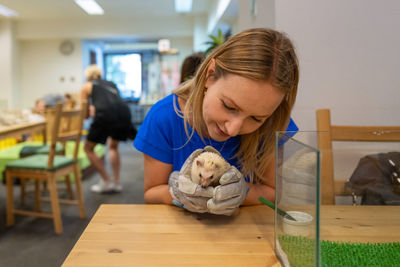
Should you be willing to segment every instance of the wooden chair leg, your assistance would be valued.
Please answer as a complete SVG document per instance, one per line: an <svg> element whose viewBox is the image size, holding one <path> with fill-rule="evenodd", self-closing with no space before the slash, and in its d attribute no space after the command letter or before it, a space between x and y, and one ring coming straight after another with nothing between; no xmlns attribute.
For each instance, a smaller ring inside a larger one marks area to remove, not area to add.
<svg viewBox="0 0 400 267"><path fill-rule="evenodd" d="M79 213L81 218L85 218L86 217L86 213L85 211L83 195L81 179L81 172L78 164L75 164L74 168L75 184L76 182L77 197L79 208Z"/></svg>
<svg viewBox="0 0 400 267"><path fill-rule="evenodd" d="M35 180L35 200L34 207L35 211L40 212L41 208L41 202L40 197L41 199L40 181L39 180Z"/></svg>
<svg viewBox="0 0 400 267"><path fill-rule="evenodd" d="M50 199L52 208L52 212L54 224L55 231L57 234L61 234L63 232L62 225L60 210L58 195L56 185L56 180L54 177L50 177L47 181L48 181L47 184L50 195Z"/></svg>
<svg viewBox="0 0 400 267"><path fill-rule="evenodd" d="M7 194L6 207L6 216L7 226L11 226L14 225L14 208L13 189L13 181L10 173L8 172L10 171L6 171L6 180Z"/></svg>
<svg viewBox="0 0 400 267"><path fill-rule="evenodd" d="M70 175L68 175L70 174L66 175L65 180L68 193L70 199L74 199L74 196L73 191L71 185Z"/></svg>
<svg viewBox="0 0 400 267"><path fill-rule="evenodd" d="M20 201L22 206L26 205L25 204L25 196L26 192L25 187L25 179L20 179Z"/></svg>

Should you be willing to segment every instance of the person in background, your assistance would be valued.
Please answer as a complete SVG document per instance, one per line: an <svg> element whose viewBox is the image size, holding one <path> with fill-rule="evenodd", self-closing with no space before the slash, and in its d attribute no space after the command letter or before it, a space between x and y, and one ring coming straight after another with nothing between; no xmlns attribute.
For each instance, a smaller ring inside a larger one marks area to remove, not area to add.
<svg viewBox="0 0 400 267"><path fill-rule="evenodd" d="M232 37L215 49L202 63L196 73L194 78L182 84L170 95L156 103L148 113L134 142L134 146L144 154L144 198L147 203L174 204L193 212L232 215L239 206L259 204L258 197L262 196L274 202L275 194L275 132L284 130L296 132L298 128L290 117L296 99L299 76L298 60L292 43L285 34L271 29L256 28L246 30ZM206 146L211 146L231 164L229 170L223 174L219 185L214 188L203 188L186 177L194 158Z"/></svg>
<svg viewBox="0 0 400 267"><path fill-rule="evenodd" d="M123 141L134 138L135 132L131 122L131 114L129 108L120 96L117 88L114 83L101 79L102 71L95 65L90 65L85 71L86 82L81 90L81 97L82 101L91 101L91 109L90 113L94 115L87 137L84 144L84 149L90 161L94 167L100 174L102 178L97 184L92 185L91 191L98 193L121 192L122 188L120 181L120 157L118 149L119 141ZM113 174L112 179L107 173L103 161L98 157L94 151L96 144L104 144L108 141L108 146L109 158Z"/></svg>
<svg viewBox="0 0 400 267"><path fill-rule="evenodd" d="M46 108L48 108L55 107L57 103L61 101L66 108L71 108L69 109L75 108L76 104L76 102L73 98L71 94L67 93L63 94L65 95L57 94L48 94L41 98L36 100L35 102L35 106L33 110L36 113L40 113L44 112Z"/></svg>
<svg viewBox="0 0 400 267"><path fill-rule="evenodd" d="M187 81L193 78L198 68L202 62L204 58L204 54L202 52L198 52L190 55L185 58L182 64L181 69L181 76L180 83L186 82Z"/></svg>
<svg viewBox="0 0 400 267"><path fill-rule="evenodd" d="M36 113L40 113L44 112L46 108L55 107L57 103L61 101L64 105L66 102L66 97L60 94L47 94L41 98L36 100L35 102L35 106L33 110Z"/></svg>
<svg viewBox="0 0 400 267"><path fill-rule="evenodd" d="M76 106L76 101L72 96L71 94L67 93L65 95L64 93L65 107L69 109L74 109Z"/></svg>

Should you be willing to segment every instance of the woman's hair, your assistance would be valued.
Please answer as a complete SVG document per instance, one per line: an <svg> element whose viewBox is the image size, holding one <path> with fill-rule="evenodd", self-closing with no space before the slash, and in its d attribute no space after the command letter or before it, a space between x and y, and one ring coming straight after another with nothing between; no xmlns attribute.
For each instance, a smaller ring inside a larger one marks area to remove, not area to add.
<svg viewBox="0 0 400 267"><path fill-rule="evenodd" d="M236 155L241 166L241 171L245 176L249 176L252 181L262 183L266 168L274 157L275 141L275 131L285 131L290 119L290 114L295 102L299 77L298 60L292 43L285 34L274 30L261 28L247 29L232 37L218 47L203 61L194 78L173 91L185 102L183 113L185 124L185 128L189 139L193 133L188 133L188 122L202 137L207 136L207 129L202 114L202 109L208 68L212 59L215 59L215 71L212 78L216 80L229 74L239 75L253 80L269 82L273 86L279 90L285 95L281 103L273 113L256 131L241 136L240 146Z"/></svg>
<svg viewBox="0 0 400 267"><path fill-rule="evenodd" d="M182 83L190 79L192 79L196 72L199 66L202 62L204 58L204 54L202 52L198 52L190 55L185 58L182 64L181 69L181 78L180 83Z"/></svg>
<svg viewBox="0 0 400 267"><path fill-rule="evenodd" d="M100 68L97 65L93 64L86 68L84 72L85 74L86 80L89 81L98 79L102 76L102 72Z"/></svg>

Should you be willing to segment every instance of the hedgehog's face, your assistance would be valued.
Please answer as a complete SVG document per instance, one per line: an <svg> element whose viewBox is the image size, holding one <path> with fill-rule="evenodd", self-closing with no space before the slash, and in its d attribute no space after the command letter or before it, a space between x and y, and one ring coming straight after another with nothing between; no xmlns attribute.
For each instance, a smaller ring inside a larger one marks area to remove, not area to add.
<svg viewBox="0 0 400 267"><path fill-rule="evenodd" d="M200 185L204 188L205 188L211 184L215 179L215 176L213 171L207 170L203 170L205 171L201 171L199 175L200 175Z"/></svg>
<svg viewBox="0 0 400 267"><path fill-rule="evenodd" d="M196 163L199 168L199 172L200 184L203 188L205 188L215 181L218 180L219 177L216 175L221 167L217 164L213 164L210 166L204 166L206 165L203 160L197 160Z"/></svg>

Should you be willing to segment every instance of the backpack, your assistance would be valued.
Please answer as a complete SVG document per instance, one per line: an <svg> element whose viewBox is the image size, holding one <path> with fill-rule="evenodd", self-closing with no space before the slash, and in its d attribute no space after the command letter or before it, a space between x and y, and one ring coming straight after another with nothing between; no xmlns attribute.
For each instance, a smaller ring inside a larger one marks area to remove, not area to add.
<svg viewBox="0 0 400 267"><path fill-rule="evenodd" d="M400 205L400 152L390 152L386 153L383 153L367 155L361 158L358 164L346 185L355 195L361 195L362 197L361 205Z"/></svg>

